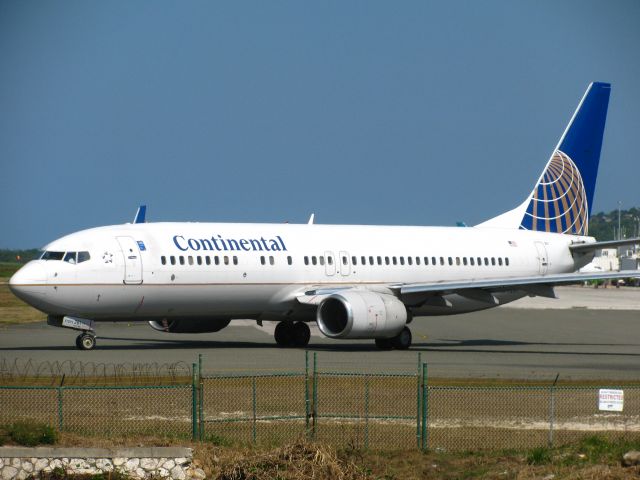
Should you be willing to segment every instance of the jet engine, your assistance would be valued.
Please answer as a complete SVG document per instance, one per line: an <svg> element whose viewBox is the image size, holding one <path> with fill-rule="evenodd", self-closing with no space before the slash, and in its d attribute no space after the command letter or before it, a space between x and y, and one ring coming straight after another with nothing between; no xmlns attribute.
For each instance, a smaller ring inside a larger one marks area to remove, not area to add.
<svg viewBox="0 0 640 480"><path fill-rule="evenodd" d="M317 323L322 333L327 337L341 339L390 338L396 336L405 326L407 322L407 310L403 303L392 295L363 291L349 290L331 295L320 303L317 312Z"/></svg>
<svg viewBox="0 0 640 480"><path fill-rule="evenodd" d="M149 325L156 330L165 332L176 333L207 333L220 331L230 323L230 318L186 318L178 319L165 319L158 321L149 321Z"/></svg>

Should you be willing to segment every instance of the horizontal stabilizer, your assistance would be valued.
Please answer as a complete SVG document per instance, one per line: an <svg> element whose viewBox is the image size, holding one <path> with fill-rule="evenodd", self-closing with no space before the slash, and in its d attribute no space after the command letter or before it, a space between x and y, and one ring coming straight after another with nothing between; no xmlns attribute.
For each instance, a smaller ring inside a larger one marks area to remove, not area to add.
<svg viewBox="0 0 640 480"><path fill-rule="evenodd" d="M573 252L580 253L584 253L609 248L616 248L620 246L629 245L640 244L640 238L632 238L630 239L626 239L610 241L595 242L589 243L576 243L569 246L569 249Z"/></svg>

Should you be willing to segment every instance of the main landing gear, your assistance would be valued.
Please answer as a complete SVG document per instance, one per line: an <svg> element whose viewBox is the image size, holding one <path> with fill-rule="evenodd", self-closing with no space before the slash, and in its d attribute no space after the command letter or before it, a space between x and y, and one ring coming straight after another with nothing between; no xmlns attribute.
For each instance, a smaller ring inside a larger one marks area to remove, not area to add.
<svg viewBox="0 0 640 480"><path fill-rule="evenodd" d="M382 350L392 350L390 349L404 350L408 349L411 345L412 341L412 336L411 332L409 328L405 326L401 332L394 337L388 338L381 338L375 339L375 343L378 348Z"/></svg>
<svg viewBox="0 0 640 480"><path fill-rule="evenodd" d="M77 336L75 343L78 349L83 350L90 350L94 348L96 344L96 336L92 333L84 332Z"/></svg>
<svg viewBox="0 0 640 480"><path fill-rule="evenodd" d="M275 340L279 347L294 347L303 348L308 345L310 338L310 330L308 325L304 322L298 322L282 321L277 324L274 334Z"/></svg>

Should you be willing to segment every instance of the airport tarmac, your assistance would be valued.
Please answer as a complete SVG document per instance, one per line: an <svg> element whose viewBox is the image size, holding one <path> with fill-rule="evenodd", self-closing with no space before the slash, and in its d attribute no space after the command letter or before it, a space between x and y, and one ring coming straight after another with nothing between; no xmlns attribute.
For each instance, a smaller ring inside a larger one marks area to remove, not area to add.
<svg viewBox="0 0 640 480"><path fill-rule="evenodd" d="M623 380L640 380L640 289L589 289L572 287L557 290L561 300L539 299L524 299L512 305L464 315L416 318L411 324L414 340L410 351L378 351L372 341L349 340L339 341L326 339L314 328L308 350L318 353L319 368L334 371L415 372L419 351L423 360L429 364L429 375L439 377L533 379L554 379L557 373L562 379ZM43 323L7 326L0 329L0 359L38 362L67 360L97 363L193 363L202 354L205 373L304 371L304 350L276 348L272 335L275 324L266 321L263 328L250 321L239 321L218 333L202 334L169 334L153 330L146 324L97 324L97 348L92 351L78 351L73 343L77 332L47 326Z"/></svg>

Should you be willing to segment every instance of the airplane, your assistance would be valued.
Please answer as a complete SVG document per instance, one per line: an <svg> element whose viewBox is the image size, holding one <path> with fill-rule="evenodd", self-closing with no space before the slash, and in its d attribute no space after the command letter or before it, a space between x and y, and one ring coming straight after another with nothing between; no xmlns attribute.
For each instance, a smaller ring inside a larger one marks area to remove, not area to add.
<svg viewBox="0 0 640 480"><path fill-rule="evenodd" d="M587 234L610 93L610 83L591 82L529 196L517 207L473 227L325 225L315 223L313 214L307 224L175 223L146 223L146 206L140 208L133 223L94 228L67 235L46 245L40 258L29 262L11 277L9 287L16 296L47 314L48 325L79 330L76 347L88 351L96 345L95 323L103 321L116 322L146 321L157 331L172 333L203 333L220 331L236 318L278 322L273 335L278 346L305 348L310 341L310 323L316 322L321 333L332 339L372 339L381 350L410 348L413 339L409 325L414 317L458 314L492 308L528 296L555 297L553 286L587 280L639 277L638 271L579 273L599 249L640 242L639 238L598 243Z"/></svg>

